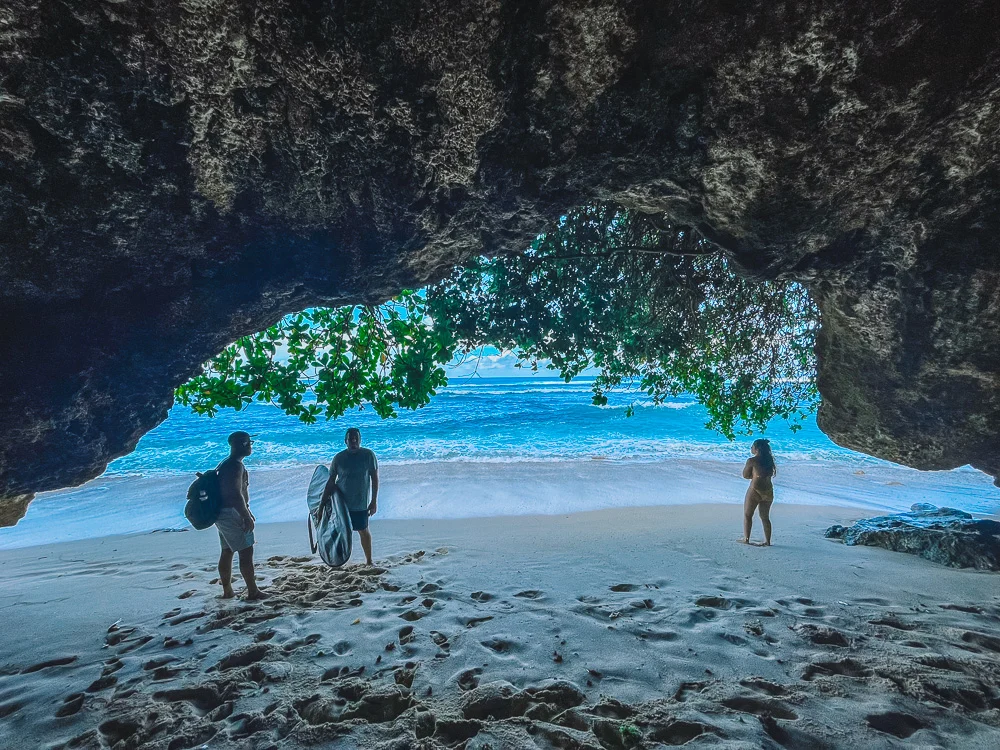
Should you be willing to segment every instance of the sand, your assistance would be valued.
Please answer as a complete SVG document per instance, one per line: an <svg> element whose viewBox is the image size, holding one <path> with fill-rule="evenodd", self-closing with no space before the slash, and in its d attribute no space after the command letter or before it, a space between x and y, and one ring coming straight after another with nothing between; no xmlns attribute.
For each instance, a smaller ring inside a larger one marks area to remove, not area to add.
<svg viewBox="0 0 1000 750"><path fill-rule="evenodd" d="M863 516L857 509L779 504L774 507L775 547L739 545L739 507L709 504L605 510L568 515L373 522L378 567L329 570L308 554L304 524L262 524L258 530L258 572L271 598L263 604L220 600L214 580L217 539L212 531L117 536L0 552L0 610L5 638L0 643L0 746L107 748L532 748L719 747L740 748L905 747L996 748L1000 742L1000 577L947 568L910 556L824 540L824 527Z"/></svg>

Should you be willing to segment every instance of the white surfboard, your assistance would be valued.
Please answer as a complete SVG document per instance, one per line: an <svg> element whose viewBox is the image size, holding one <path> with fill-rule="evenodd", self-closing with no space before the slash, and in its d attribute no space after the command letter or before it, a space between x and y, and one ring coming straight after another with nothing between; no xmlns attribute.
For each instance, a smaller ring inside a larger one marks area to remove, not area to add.
<svg viewBox="0 0 1000 750"><path fill-rule="evenodd" d="M352 529L349 515L341 494L335 490L331 503L322 503L323 493L330 476L329 467L320 464L315 469L309 484L307 495L307 502L309 513L308 526L311 548L314 553L318 552L325 563L333 567L340 567L349 560L352 550Z"/></svg>

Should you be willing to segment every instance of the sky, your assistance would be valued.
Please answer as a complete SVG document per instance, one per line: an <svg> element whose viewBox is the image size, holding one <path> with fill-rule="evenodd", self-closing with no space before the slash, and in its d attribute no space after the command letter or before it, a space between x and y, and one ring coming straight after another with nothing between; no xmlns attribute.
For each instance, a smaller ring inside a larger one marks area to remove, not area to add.
<svg viewBox="0 0 1000 750"><path fill-rule="evenodd" d="M512 352L501 352L493 347L484 347L482 356L470 355L466 357L456 357L447 368L447 374L449 378L456 378L476 375L484 377L557 378L560 374L555 370L544 369L549 360L540 360L538 372L532 372L530 366L526 365L520 368L516 368L517 358ZM591 367L581 373L581 377L592 377L598 375L598 370Z"/></svg>

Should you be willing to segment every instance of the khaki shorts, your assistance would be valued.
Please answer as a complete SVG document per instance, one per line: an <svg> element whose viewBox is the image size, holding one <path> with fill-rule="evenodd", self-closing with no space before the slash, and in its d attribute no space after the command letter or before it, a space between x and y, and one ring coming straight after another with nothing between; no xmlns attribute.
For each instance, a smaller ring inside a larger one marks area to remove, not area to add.
<svg viewBox="0 0 1000 750"><path fill-rule="evenodd" d="M235 508L226 507L221 509L215 524L219 534L222 549L237 552L252 547L255 542L253 531L245 531L243 518Z"/></svg>

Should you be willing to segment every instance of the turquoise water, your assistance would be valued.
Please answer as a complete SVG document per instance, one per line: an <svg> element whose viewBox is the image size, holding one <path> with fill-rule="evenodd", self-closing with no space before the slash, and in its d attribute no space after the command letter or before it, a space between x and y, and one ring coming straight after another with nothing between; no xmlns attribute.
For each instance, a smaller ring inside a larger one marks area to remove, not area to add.
<svg viewBox="0 0 1000 750"><path fill-rule="evenodd" d="M567 384L552 378L456 378L422 410L401 412L397 419L382 420L369 409L350 413L334 421L305 425L268 404L254 404L240 413L228 409L212 419L196 416L183 407L175 407L166 422L142 438L135 452L110 464L108 476L152 476L188 473L217 463L226 451L226 435L241 428L255 435L255 453L246 463L263 469L326 462L342 446L345 428L357 425L362 431L365 445L375 449L383 463L450 461L496 462L573 460L595 458L653 461L676 458L742 461L747 456L751 436L731 441L704 426L708 419L704 408L690 397L679 397L657 407L641 399L642 393L610 393L607 407L590 404L590 380L579 379ZM844 461L862 464L885 463L836 446L818 429L813 416L796 433L778 419L765 432L781 460ZM627 405L636 403L634 416L626 416Z"/></svg>

